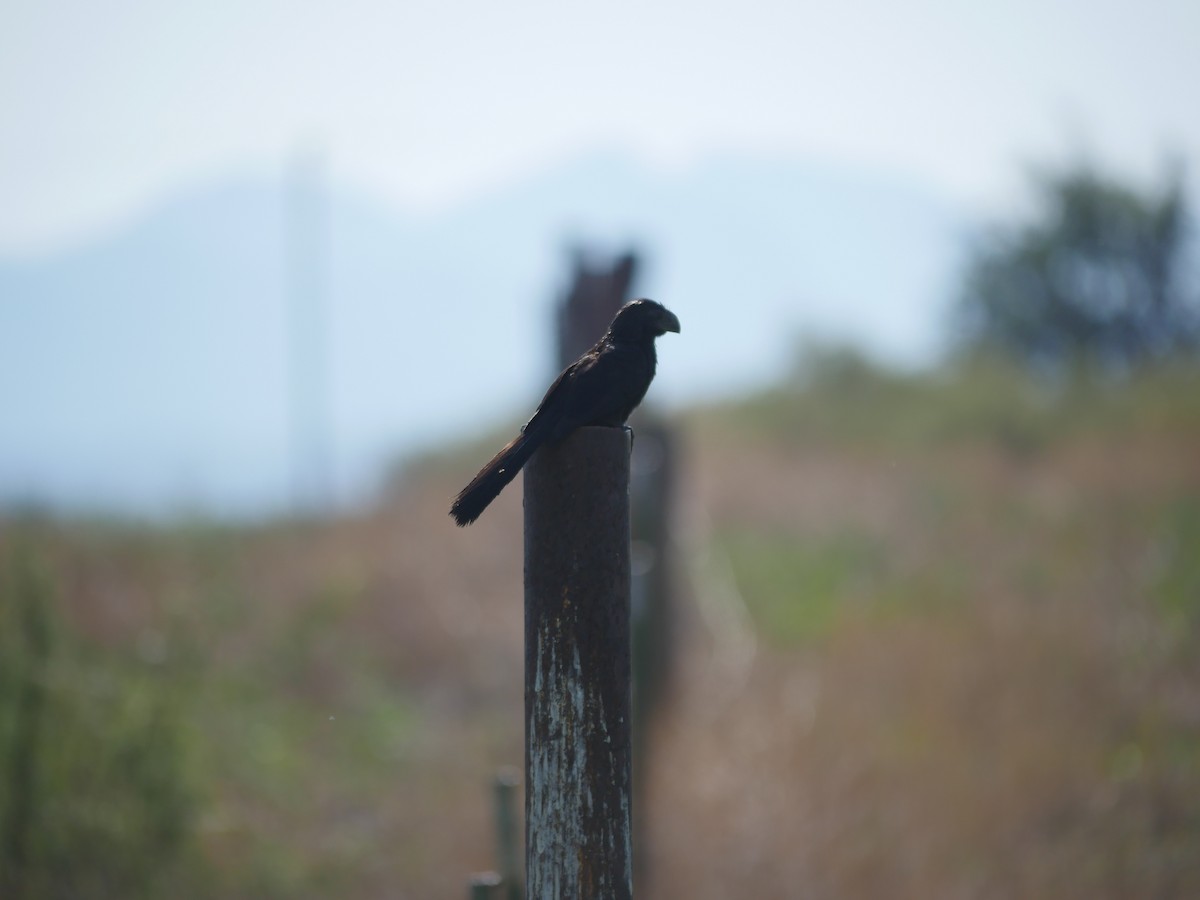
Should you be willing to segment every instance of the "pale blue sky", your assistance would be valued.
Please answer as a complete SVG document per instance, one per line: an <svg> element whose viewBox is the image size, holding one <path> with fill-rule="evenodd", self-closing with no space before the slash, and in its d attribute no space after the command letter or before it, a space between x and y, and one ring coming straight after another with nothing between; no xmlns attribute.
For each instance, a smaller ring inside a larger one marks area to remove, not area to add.
<svg viewBox="0 0 1200 900"><path fill-rule="evenodd" d="M953 2L949 0L804 2L466 2L209 0L203 3L120 0L8 0L0 6L0 253L50 250L128 218L179 185L236 169L277 167L300 142L318 140L327 150L336 176L401 202L436 208L596 147L619 150L664 166L679 166L715 153L820 157L911 176L978 210L1001 209L1017 194L1021 162L1062 156L1083 143L1122 172L1151 175L1165 147L1175 148L1200 171L1200 4L1194 0L1139 0Z"/></svg>

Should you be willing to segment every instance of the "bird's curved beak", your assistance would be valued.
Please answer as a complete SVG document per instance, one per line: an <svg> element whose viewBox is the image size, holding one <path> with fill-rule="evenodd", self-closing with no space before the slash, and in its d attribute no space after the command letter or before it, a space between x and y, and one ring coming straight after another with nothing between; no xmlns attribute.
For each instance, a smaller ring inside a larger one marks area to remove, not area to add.
<svg viewBox="0 0 1200 900"><path fill-rule="evenodd" d="M660 324L664 332L680 333L680 323L678 317L668 310L664 309Z"/></svg>

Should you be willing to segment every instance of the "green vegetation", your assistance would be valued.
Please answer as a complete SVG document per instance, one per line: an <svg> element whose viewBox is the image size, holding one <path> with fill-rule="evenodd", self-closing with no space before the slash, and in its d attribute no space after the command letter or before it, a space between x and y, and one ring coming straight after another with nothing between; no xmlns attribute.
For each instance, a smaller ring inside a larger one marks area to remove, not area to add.
<svg viewBox="0 0 1200 900"><path fill-rule="evenodd" d="M834 896L1186 897L1200 889L1200 732L1195 689L1200 668L1200 367L1180 361L1122 375L1082 369L1047 382L996 359L967 361L934 374L898 374L880 370L853 353L811 353L790 382L744 401L696 412L689 419L704 480L712 546L728 559L736 589L766 651L727 719L707 708L703 714L726 724L689 737L734 770L771 780L752 806L730 791L709 803L761 827L742 849L773 861L804 847L818 847L795 878L826 880ZM679 817L704 815L686 793L705 773L672 756ZM707 859L729 846L699 838L694 852ZM773 795L793 798L798 811L768 811ZM752 737L736 735L734 722L757 724ZM705 890L680 869L681 890Z"/></svg>
<svg viewBox="0 0 1200 900"><path fill-rule="evenodd" d="M1125 376L1107 375L1085 366L1049 380L1000 357L972 357L937 372L906 374L880 368L852 349L811 347L801 352L796 374L783 385L709 412L723 422L788 443L850 450L859 447L883 451L919 451L948 444L995 446L1016 453L1033 453L1051 443L1134 431L1150 434L1193 435L1200 431L1200 369L1194 363L1180 362L1153 367Z"/></svg>
<svg viewBox="0 0 1200 900"><path fill-rule="evenodd" d="M1152 587L1171 626L1179 631L1183 637L1192 638L1200 634L1200 496L1189 494L1168 505L1162 512L1155 543L1156 554L1152 562L1153 568Z"/></svg>
<svg viewBox="0 0 1200 900"><path fill-rule="evenodd" d="M139 656L108 653L59 620L51 579L34 552L17 542L3 553L3 584L0 595L0 775L4 788L0 805L0 872L6 897L141 897L161 894L187 865L186 858L199 806L187 722L188 691L180 684L164 680L153 651Z"/></svg>
<svg viewBox="0 0 1200 900"><path fill-rule="evenodd" d="M306 856L295 836L309 827L330 792L344 805L368 808L384 773L405 765L420 727L418 711L376 657L343 630L345 611L354 601L354 586L334 581L298 591L283 614L259 601L251 562L287 534L225 528L142 529L96 523L78 528L17 521L5 527L3 550L5 576L0 601L0 830L4 897L227 897L314 896L339 887L374 847L361 841L338 841L336 825L324 835L331 846L316 858Z"/></svg>
<svg viewBox="0 0 1200 900"><path fill-rule="evenodd" d="M687 636L689 662L651 771L654 839L663 896L778 896L781 882L827 884L829 895L915 897L988 895L1043 897L1193 896L1200 888L1200 737L1194 697L1200 665L1200 369L1180 363L1117 376L1080 371L1047 383L993 359L924 374L889 373L848 352L811 352L789 382L740 402L695 411L686 416L687 474L688 546L724 563L734 597L716 591L699 568L684 572L688 593L703 604L742 602L746 616L712 617ZM487 779L495 766L521 762L520 533L499 509L463 538L445 515L445 500L478 460L413 467L377 511L343 520L258 527L133 527L94 522L7 521L0 532L0 847L5 897L287 897L462 896L466 873L492 865ZM734 640L721 629L741 620L756 640Z"/></svg>
<svg viewBox="0 0 1200 900"><path fill-rule="evenodd" d="M1147 191L1103 174L1085 162L1059 171L1044 171L1035 182L1037 209L1028 221L996 228L974 247L965 272L958 311L961 340L969 346L991 348L1038 365L1059 367L1084 358L1107 366L1135 367L1200 349L1200 298L1194 278L1192 215L1181 168L1168 168L1162 189Z"/></svg>
<svg viewBox="0 0 1200 900"><path fill-rule="evenodd" d="M1103 556L1109 532L1123 527L1147 529L1146 565L1152 569L1150 592L1174 628L1200 627L1200 489L1186 480L1169 490L1137 493L1136 481L1147 477L1152 458L1165 453L1173 470L1190 475L1189 449L1200 445L1200 367L1181 363L1148 369L1118 380L1095 372L1052 384L996 359L977 359L953 369L927 374L902 374L880 369L850 350L810 350L791 382L743 401L694 413L691 424L703 440L737 432L771 459L768 468L815 459L840 459L842 466L870 473L891 471L890 488L899 488L907 523L937 555L918 561L899 559L902 535L881 536L892 524L860 520L861 510L830 509L820 524L788 529L779 523L719 530L714 539L729 560L754 620L768 639L788 645L827 637L837 626L905 609L942 609L975 596L970 583L983 536L1004 557L1036 535L1040 544L1025 549L1006 577L1014 593L1042 597L1070 589L1071 567ZM1082 492L1070 469L1081 456L1113 479ZM1012 490L1012 480L1063 467L1060 483ZM1067 490L1073 494L1053 516L1047 514L1049 499L1039 487ZM983 527L985 534L963 530L967 525Z"/></svg>
<svg viewBox="0 0 1200 900"><path fill-rule="evenodd" d="M843 618L877 611L881 588L887 581L883 546L864 536L851 533L833 535L814 541L795 535L745 530L719 537L717 544L730 558L738 588L745 597L755 624L767 639L783 644L810 644L829 636Z"/></svg>

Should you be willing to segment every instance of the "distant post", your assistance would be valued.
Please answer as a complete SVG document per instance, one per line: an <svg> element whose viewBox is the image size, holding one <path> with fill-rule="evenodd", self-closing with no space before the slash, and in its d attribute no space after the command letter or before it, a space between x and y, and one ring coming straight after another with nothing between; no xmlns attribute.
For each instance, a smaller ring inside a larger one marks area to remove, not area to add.
<svg viewBox="0 0 1200 900"><path fill-rule="evenodd" d="M556 446L540 448L526 466L524 475L525 541L526 898L631 898L632 890L630 578L629 436L622 428L582 427Z"/></svg>
<svg viewBox="0 0 1200 900"><path fill-rule="evenodd" d="M288 317L289 406L290 410L292 471L292 507L295 514L315 514L325 512L331 498L327 371L328 265L329 238L324 155L317 151L298 153L290 167L287 190L284 243L286 300Z"/></svg>

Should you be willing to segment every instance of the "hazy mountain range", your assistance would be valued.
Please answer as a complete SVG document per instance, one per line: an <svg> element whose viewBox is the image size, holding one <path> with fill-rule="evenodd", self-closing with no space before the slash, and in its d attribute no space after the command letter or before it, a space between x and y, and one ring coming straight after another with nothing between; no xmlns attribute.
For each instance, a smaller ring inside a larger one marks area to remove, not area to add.
<svg viewBox="0 0 1200 900"><path fill-rule="evenodd" d="M684 333L660 340L660 375L653 394L674 402L740 389L782 372L801 333L852 339L889 360L917 364L935 353L966 222L960 210L920 185L815 163L726 159L667 174L612 157L591 157L538 175L436 215L409 212L337 183L322 192L326 301L324 378L312 406L323 428L338 497L359 495L394 455L531 411L550 377L550 307L566 282L570 246L585 243L606 251L639 246L648 262L637 292L661 300L680 315ZM184 190L128 225L93 241L33 259L0 259L0 499L129 511L160 511L188 505L216 511L271 509L285 501L292 471L289 407L289 314L284 237L296 191L279 180L241 177Z"/></svg>

